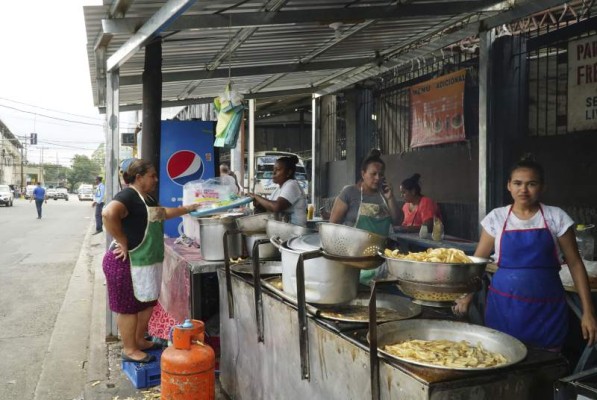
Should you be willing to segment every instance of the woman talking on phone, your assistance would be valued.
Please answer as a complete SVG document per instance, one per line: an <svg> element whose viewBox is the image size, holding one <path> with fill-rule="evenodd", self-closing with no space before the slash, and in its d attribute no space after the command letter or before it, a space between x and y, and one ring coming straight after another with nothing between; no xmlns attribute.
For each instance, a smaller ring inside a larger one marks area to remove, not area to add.
<svg viewBox="0 0 597 400"><path fill-rule="evenodd" d="M380 158L381 152L374 148L361 164L361 178L356 184L345 186L336 198L330 214L330 222L351 226L384 236L388 236L391 226L399 222L399 211L396 205L392 189L384 180L385 162ZM361 283L367 283L375 276L376 270L361 271Z"/></svg>

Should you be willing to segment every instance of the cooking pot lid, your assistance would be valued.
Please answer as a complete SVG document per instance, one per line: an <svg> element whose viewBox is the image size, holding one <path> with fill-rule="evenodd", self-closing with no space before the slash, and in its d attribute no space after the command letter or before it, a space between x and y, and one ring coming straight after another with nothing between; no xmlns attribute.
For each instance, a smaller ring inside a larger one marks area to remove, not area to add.
<svg viewBox="0 0 597 400"><path fill-rule="evenodd" d="M319 233L316 232L314 233L307 234L289 239L287 243L288 248L294 250L306 252L307 251L313 251L321 249L321 241Z"/></svg>

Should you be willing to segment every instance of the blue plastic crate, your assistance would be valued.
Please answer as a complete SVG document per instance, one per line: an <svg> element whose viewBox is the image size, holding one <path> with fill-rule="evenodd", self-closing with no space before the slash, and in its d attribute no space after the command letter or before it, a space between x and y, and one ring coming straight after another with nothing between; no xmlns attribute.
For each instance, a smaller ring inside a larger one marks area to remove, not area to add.
<svg viewBox="0 0 597 400"><path fill-rule="evenodd" d="M146 388L159 385L161 381L161 373L160 362L162 350L150 350L146 352L155 356L156 360L149 363L144 363L128 362L122 361L122 369L136 389Z"/></svg>

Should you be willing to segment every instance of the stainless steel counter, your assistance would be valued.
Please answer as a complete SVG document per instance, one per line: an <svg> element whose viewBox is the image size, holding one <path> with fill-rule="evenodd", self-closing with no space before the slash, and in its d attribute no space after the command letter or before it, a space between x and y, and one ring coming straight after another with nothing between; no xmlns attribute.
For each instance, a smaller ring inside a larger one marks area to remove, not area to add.
<svg viewBox="0 0 597 400"><path fill-rule="evenodd" d="M231 273L231 284L235 318L229 318L225 271L218 269L220 301L221 381L223 389L234 399L282 399L286 400L321 399L371 399L369 354L365 338L367 329L351 326L343 328L314 317L308 317L308 348L310 372L309 379L302 379L299 340L299 326L296 308L263 287L264 341L258 343L253 284L247 278ZM380 359L380 399L386 399L535 399L551 398L553 381L566 375L568 364L560 355L541 351L530 351L526 360L511 367L489 372L462 372L420 367L384 359Z"/></svg>

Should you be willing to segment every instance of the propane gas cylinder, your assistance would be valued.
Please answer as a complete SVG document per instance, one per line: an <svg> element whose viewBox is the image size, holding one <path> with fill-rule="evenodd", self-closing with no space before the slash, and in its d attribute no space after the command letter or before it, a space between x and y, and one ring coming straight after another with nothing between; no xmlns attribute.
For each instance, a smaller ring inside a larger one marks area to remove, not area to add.
<svg viewBox="0 0 597 400"><path fill-rule="evenodd" d="M186 320L183 324L174 326L172 333L172 339L173 345L164 350L161 356L161 399L166 400L211 400L215 399L215 354L212 348L204 343L204 323L196 320Z"/></svg>

